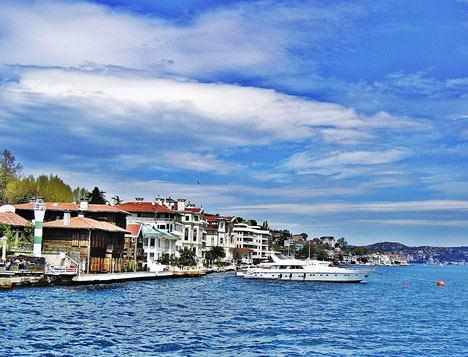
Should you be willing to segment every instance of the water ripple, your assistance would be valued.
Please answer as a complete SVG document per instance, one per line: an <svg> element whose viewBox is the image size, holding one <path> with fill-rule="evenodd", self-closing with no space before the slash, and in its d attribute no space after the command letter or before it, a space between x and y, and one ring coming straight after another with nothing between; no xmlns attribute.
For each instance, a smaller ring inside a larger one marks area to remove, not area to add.
<svg viewBox="0 0 468 357"><path fill-rule="evenodd" d="M382 275L374 274L366 284L326 284L243 280L230 274L210 275L204 278L138 282L100 286L32 288L0 292L1 321L0 330L2 338L1 355L140 355L249 356L358 355L362 356L385 355L451 355L468 355L468 267L433 267L415 266L406 268L380 268ZM444 288L436 287L434 282L442 278L448 285ZM426 281L411 280L411 276L429 280ZM403 290L402 285L409 282L411 288Z"/></svg>

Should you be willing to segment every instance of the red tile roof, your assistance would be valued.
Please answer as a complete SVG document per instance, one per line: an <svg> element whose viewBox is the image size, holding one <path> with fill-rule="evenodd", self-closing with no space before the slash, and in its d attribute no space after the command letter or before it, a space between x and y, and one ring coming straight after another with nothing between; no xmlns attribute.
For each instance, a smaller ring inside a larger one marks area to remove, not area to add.
<svg viewBox="0 0 468 357"><path fill-rule="evenodd" d="M127 231L129 231L132 236L139 236L141 228L141 224L135 223L137 224L127 224L126 227Z"/></svg>
<svg viewBox="0 0 468 357"><path fill-rule="evenodd" d="M48 202L44 202L46 210L57 211L80 211L80 204L74 203L66 203ZM119 207L103 204L88 204L86 211L91 212L106 212L127 213ZM30 202L28 203L15 205L14 207L19 210L34 210L34 202Z"/></svg>
<svg viewBox="0 0 468 357"><path fill-rule="evenodd" d="M70 225L64 225L64 220L51 221L43 224L43 228L50 228L75 229L98 230L104 231L113 232L129 233L130 232L117 226L113 224L106 222L98 221L90 218L82 217L74 217L70 219Z"/></svg>
<svg viewBox="0 0 468 357"><path fill-rule="evenodd" d="M202 208L188 207L187 206L186 211L197 213L203 212L202 211L203 209Z"/></svg>
<svg viewBox="0 0 468 357"><path fill-rule="evenodd" d="M0 215L0 223L3 224L19 227L19 226L23 227L27 225L29 223L27 220L13 212L1 212Z"/></svg>
<svg viewBox="0 0 468 357"><path fill-rule="evenodd" d="M116 206L123 210L130 212L147 212L151 213L155 212L164 213L174 213L174 211L169 208L152 202L126 202L128 203L123 203Z"/></svg>
<svg viewBox="0 0 468 357"><path fill-rule="evenodd" d="M211 222L217 222L221 217L217 215L209 214L205 214L204 216L206 221Z"/></svg>

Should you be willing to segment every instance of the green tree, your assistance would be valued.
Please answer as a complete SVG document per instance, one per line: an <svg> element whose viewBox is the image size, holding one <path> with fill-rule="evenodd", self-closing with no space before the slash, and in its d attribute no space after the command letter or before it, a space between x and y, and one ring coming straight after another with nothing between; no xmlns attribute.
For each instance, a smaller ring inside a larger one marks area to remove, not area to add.
<svg viewBox="0 0 468 357"><path fill-rule="evenodd" d="M195 258L195 254L191 249L185 248L180 252L180 256L178 260L178 265L182 267L185 266L195 266L196 264Z"/></svg>
<svg viewBox="0 0 468 357"><path fill-rule="evenodd" d="M85 200L89 197L90 193L86 188L82 187L76 187L72 192L74 202L79 202L83 200Z"/></svg>
<svg viewBox="0 0 468 357"><path fill-rule="evenodd" d="M368 249L362 246L358 246L358 247L353 248L352 253L355 255L367 255L368 253Z"/></svg>
<svg viewBox="0 0 468 357"><path fill-rule="evenodd" d="M302 250L298 252L299 253L295 255L299 258L308 258L309 256L309 251L310 253L310 257L314 259L321 260L328 260L329 257L326 250L322 247L320 245L314 244L310 244L310 242L308 242L308 244L304 246ZM310 245L310 252L309 249L309 243Z"/></svg>
<svg viewBox="0 0 468 357"><path fill-rule="evenodd" d="M19 203L23 203L28 202L28 198L31 199L37 195L37 191L36 184L35 180L33 176L29 176L24 178L11 180L7 185L5 191L5 198L6 202L13 204Z"/></svg>
<svg viewBox="0 0 468 357"><path fill-rule="evenodd" d="M214 261L218 261L226 256L225 251L222 247L218 246L215 246L205 253L205 259L207 263L207 265L211 265Z"/></svg>
<svg viewBox="0 0 468 357"><path fill-rule="evenodd" d="M7 239L7 251L11 251L12 249L16 244L16 238L15 234L12 230L10 225L4 224L0 224L0 237L6 237Z"/></svg>
<svg viewBox="0 0 468 357"><path fill-rule="evenodd" d="M104 194L106 193L102 191L97 187L94 187L94 188L88 197L88 202L91 204L106 204L107 201L106 200Z"/></svg>
<svg viewBox="0 0 468 357"><path fill-rule="evenodd" d="M346 248L348 244L344 237L342 237L338 239L335 245L335 247L340 247L338 248L344 249Z"/></svg>
<svg viewBox="0 0 468 357"><path fill-rule="evenodd" d="M22 165L16 162L15 156L9 150L5 149L0 153L0 205L7 203L5 193L8 183L20 177L22 169Z"/></svg>
<svg viewBox="0 0 468 357"><path fill-rule="evenodd" d="M36 178L29 176L25 178L13 180L9 182L6 188L5 193L6 200L11 204L26 202L30 200L34 197L43 197L45 201L60 202L71 202L73 197L72 191L69 185L65 183L57 176L40 175Z"/></svg>
<svg viewBox="0 0 468 357"><path fill-rule="evenodd" d="M158 262L161 264L166 265L170 265L170 255L166 253L167 254L163 254L163 256L158 259Z"/></svg>

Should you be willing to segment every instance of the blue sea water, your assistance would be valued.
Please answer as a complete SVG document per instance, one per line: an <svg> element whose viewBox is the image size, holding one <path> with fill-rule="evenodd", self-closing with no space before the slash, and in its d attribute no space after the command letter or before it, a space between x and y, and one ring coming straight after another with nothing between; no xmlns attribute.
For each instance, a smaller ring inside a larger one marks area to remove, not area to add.
<svg viewBox="0 0 468 357"><path fill-rule="evenodd" d="M0 316L1 355L188 355L267 356L288 355L427 356L457 356L468 355L468 266L415 266L406 267L379 267L366 283L347 284L259 281L244 280L231 274L214 274L201 278L174 279L95 286L26 288L0 292ZM436 280L445 280L446 287L436 287ZM409 284L409 288L403 288L403 284Z"/></svg>

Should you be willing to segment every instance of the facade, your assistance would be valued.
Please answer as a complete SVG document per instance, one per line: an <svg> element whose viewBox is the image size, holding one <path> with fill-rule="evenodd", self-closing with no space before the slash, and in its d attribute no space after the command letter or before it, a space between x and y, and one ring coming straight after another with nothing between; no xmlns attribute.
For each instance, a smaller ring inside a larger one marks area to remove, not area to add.
<svg viewBox="0 0 468 357"><path fill-rule="evenodd" d="M126 225L126 217L128 213L118 207L104 204L89 204L84 201L78 204L73 203L44 202L45 210L44 222L59 220L64 218L65 213L69 213L71 218L80 216L79 215L99 221L111 223L121 228L125 229ZM28 203L15 205L15 212L27 220L31 221L34 220L34 202L30 202Z"/></svg>
<svg viewBox="0 0 468 357"><path fill-rule="evenodd" d="M229 262L233 261L233 253L236 246L236 239L233 232L234 225L233 221L234 217L209 214L205 214L204 218L207 223L206 230L206 240L205 251L209 251L212 247L219 246L223 248L225 252L225 256L224 261Z"/></svg>
<svg viewBox="0 0 468 357"><path fill-rule="evenodd" d="M332 236L322 236L324 237L320 237L320 241L322 245L328 245L329 247L334 248L335 247L336 241L334 237Z"/></svg>
<svg viewBox="0 0 468 357"><path fill-rule="evenodd" d="M176 250L176 242L179 241L179 237L173 234L161 231L152 224L141 224L141 231L143 239L143 248L146 259L147 268L151 271L157 271L163 269L159 261L161 259L166 255L170 256L175 256Z"/></svg>
<svg viewBox="0 0 468 357"><path fill-rule="evenodd" d="M181 215L182 231L182 236L181 240L177 242L177 250L189 249L194 252L200 262L203 258L206 245L206 233L207 223L204 218L204 212L203 208L198 208L188 202L184 199L161 198L156 198L156 203L164 206Z"/></svg>
<svg viewBox="0 0 468 357"><path fill-rule="evenodd" d="M271 234L269 230L262 229L262 227L257 225L253 226L243 222L234 224L233 232L236 239L236 248L248 248L253 250L251 255L253 262L263 260L268 258L267 251L268 253L268 243L271 239Z"/></svg>
<svg viewBox="0 0 468 357"><path fill-rule="evenodd" d="M51 221L44 223L42 249L43 253L56 254L65 253L81 264L81 270L90 273L113 272L120 272L124 270L124 246L126 230L106 222L97 221L93 219L84 217L75 217L71 218L66 214L64 220Z"/></svg>
<svg viewBox="0 0 468 357"><path fill-rule="evenodd" d="M143 238L142 233L141 224L127 224L126 228L129 233L125 234L124 255L124 259L129 268L134 271L141 270L146 266L146 257L144 253L143 246Z"/></svg>
<svg viewBox="0 0 468 357"><path fill-rule="evenodd" d="M155 228L163 232L173 234L181 238L183 233L183 226L181 222L182 218L181 214L163 205L153 202L136 201L134 202L129 202L120 204L115 206L122 210L128 212L127 220L127 224L151 224L155 226Z"/></svg>

